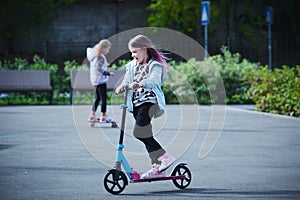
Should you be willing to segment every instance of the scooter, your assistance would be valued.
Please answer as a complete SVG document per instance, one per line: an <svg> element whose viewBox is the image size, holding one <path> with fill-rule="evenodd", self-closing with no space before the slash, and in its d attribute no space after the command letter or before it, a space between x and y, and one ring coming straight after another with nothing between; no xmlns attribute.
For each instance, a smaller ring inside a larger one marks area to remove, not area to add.
<svg viewBox="0 0 300 200"><path fill-rule="evenodd" d="M108 171L104 178L104 187L106 191L114 195L119 194L123 191L128 184L128 178L131 183L138 183L147 182L160 181L171 180L176 187L180 189L184 189L190 185L192 178L191 172L188 167L186 163L181 163L175 166L172 172L169 176L152 178L141 178L139 173L130 166L123 153L124 146L123 142L124 136L125 122L127 106L126 103L127 103L128 87L124 87L124 104L121 105L122 113L119 142L117 148L116 161L114 167ZM121 167L123 167L125 171L125 174L122 170Z"/></svg>

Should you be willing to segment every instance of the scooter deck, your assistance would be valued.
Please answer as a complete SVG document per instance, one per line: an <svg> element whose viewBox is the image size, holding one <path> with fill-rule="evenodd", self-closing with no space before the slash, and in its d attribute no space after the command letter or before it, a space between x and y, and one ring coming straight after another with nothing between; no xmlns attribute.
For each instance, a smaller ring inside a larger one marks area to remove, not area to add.
<svg viewBox="0 0 300 200"><path fill-rule="evenodd" d="M90 126L94 126L96 123L103 124L111 123L112 124L112 128L117 128L118 126L117 127L117 122L115 120L111 119L107 119L103 121L99 118L94 119L96 120L88 120L88 121L90 124Z"/></svg>
<svg viewBox="0 0 300 200"><path fill-rule="evenodd" d="M177 176L169 176L161 177L153 178L133 179L130 180L131 183L149 182L156 181L173 180L184 179L186 178L185 175L179 175Z"/></svg>
<svg viewBox="0 0 300 200"><path fill-rule="evenodd" d="M99 118L94 119L96 120L88 120L89 123L116 123L116 121L112 119L107 119L103 121Z"/></svg>

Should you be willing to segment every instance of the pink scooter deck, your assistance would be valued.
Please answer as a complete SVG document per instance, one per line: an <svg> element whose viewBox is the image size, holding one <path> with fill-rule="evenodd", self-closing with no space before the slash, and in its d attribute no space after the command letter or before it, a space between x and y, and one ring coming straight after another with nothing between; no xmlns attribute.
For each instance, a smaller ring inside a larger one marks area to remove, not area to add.
<svg viewBox="0 0 300 200"><path fill-rule="evenodd" d="M172 180L184 179L186 178L185 175L180 175L176 176L169 176L163 177L153 178L137 179L131 179L130 182L133 183L148 182L157 181Z"/></svg>

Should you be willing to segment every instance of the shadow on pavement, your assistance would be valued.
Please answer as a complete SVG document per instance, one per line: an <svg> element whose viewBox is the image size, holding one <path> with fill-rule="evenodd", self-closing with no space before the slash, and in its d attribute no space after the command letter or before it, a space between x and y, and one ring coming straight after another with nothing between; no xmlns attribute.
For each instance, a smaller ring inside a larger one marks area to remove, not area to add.
<svg viewBox="0 0 300 200"><path fill-rule="evenodd" d="M127 194L125 193L120 195L129 196L167 196L174 195L182 197L228 197L226 198L233 197L238 197L242 198L243 196L253 198L287 198L295 198L300 196L300 191L298 190L282 190L250 191L244 191L227 189L209 188L186 188L188 189L180 190L176 189L167 191L154 191L146 193L140 194Z"/></svg>

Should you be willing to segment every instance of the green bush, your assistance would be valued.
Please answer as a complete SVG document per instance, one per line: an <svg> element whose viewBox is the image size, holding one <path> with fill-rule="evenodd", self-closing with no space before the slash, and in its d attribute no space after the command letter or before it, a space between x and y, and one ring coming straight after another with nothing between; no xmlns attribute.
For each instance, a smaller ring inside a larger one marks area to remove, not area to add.
<svg viewBox="0 0 300 200"><path fill-rule="evenodd" d="M248 98L247 93L250 87L248 80L248 73L253 70L257 70L259 68L259 64L250 62L246 59L241 59L241 55L238 53L232 54L226 47L222 47L221 50L224 55L215 55L210 58L220 67L219 69L226 91L226 103L237 103L241 104L250 103L254 102Z"/></svg>
<svg viewBox="0 0 300 200"><path fill-rule="evenodd" d="M231 54L226 47L222 47L222 55L215 55L203 61L198 61L194 59L177 63L174 61L169 62L169 67L168 78L163 87L167 103L197 103L201 104L224 103L224 97L226 94L226 103L256 103L258 110L268 112L300 117L300 66L293 68L284 65L281 69L276 69L270 73L267 67L259 67L258 63L252 63L245 59L241 59L240 53ZM84 64L80 65L75 61L64 61L64 67L65 75L58 74L58 65L48 63L43 59L38 56L34 56L31 63L24 59L20 58L16 58L12 61L0 61L0 70L50 70L51 84L54 90L54 104L69 104L70 80L70 74L71 70L88 70L88 66ZM42 94L31 92L21 94L17 93L10 96L1 95L0 104L47 104L46 94ZM89 102L93 99L92 94L81 94L78 103ZM122 60L112 66L113 69L124 69L124 65L129 61ZM109 100L113 101L118 100L111 94L109 94ZM224 91L221 89L225 87Z"/></svg>
<svg viewBox="0 0 300 200"><path fill-rule="evenodd" d="M13 62L9 60L0 61L0 70L20 70L27 69L29 65L28 61L25 59L19 58L15 58Z"/></svg>
<svg viewBox="0 0 300 200"><path fill-rule="evenodd" d="M167 103L195 103L208 104L213 102L213 100L218 101L218 99L212 99L210 95L211 91L217 88L219 78L217 69L215 65L209 60L203 61L198 61L193 58L186 62L182 62L178 63L174 62L170 62L169 65L168 79L164 84L163 89L166 94L166 99Z"/></svg>
<svg viewBox="0 0 300 200"><path fill-rule="evenodd" d="M35 55L33 58L33 63L28 66L27 70L48 70L50 71L50 75L51 85L54 91L57 91L59 88L59 78L60 78L57 74L58 66L57 64L53 64L47 63L44 59L39 57L40 56ZM55 97L57 94L54 93Z"/></svg>
<svg viewBox="0 0 300 200"><path fill-rule="evenodd" d="M225 103L237 103L242 104L254 102L247 96L248 89L251 87L248 81L248 75L249 71L258 69L258 63L252 63L245 59L241 59L240 53L232 54L224 46L221 50L223 54L213 56L203 61L196 61L195 59L191 59L185 62L176 63L171 61L169 64L169 68L171 71L168 79L164 85L164 90L166 94L166 99L168 103L177 103L179 102L186 103L190 102L195 103L194 99L190 99L195 95L197 99L197 102L201 104L224 103L224 96L226 95ZM194 94L191 94L189 87L193 89Z"/></svg>
<svg viewBox="0 0 300 200"><path fill-rule="evenodd" d="M65 92L70 92L71 86L71 71L74 70L89 70L89 67L87 65L83 64L81 65L79 64L74 60L70 61L65 61L64 64L64 70L66 74L66 75L62 81L62 91Z"/></svg>
<svg viewBox="0 0 300 200"><path fill-rule="evenodd" d="M49 103L49 99L48 99L46 94L33 92L24 92L22 93L13 93L4 97L1 97L0 100L0 105L8 105L6 104L13 105L48 105Z"/></svg>
<svg viewBox="0 0 300 200"><path fill-rule="evenodd" d="M300 117L300 65L295 68L291 68L287 66L283 66L282 69L275 69L271 72L269 71L267 66L263 66L259 70L251 71L251 76L249 76L249 82L251 83L251 87L249 91L249 97L253 99L257 106L258 110L265 112L268 112Z"/></svg>

